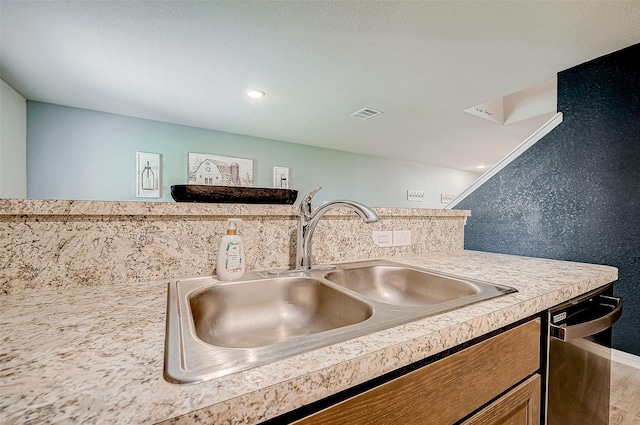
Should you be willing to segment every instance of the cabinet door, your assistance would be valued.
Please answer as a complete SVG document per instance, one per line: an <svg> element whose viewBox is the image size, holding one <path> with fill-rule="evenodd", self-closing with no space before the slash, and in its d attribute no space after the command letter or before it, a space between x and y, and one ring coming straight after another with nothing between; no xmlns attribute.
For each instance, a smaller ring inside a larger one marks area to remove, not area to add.
<svg viewBox="0 0 640 425"><path fill-rule="evenodd" d="M536 319L421 368L300 420L297 424L349 425L358 424L449 425L463 418L539 370L540 320Z"/></svg>
<svg viewBox="0 0 640 425"><path fill-rule="evenodd" d="M461 423L461 425L540 425L540 417L541 377L536 374L485 408L469 419Z"/></svg>

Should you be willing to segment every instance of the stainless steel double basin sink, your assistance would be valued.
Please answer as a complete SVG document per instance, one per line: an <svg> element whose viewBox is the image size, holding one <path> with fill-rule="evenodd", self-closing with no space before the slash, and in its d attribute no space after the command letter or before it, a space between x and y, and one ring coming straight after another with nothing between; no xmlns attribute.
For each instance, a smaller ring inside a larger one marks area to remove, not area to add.
<svg viewBox="0 0 640 425"><path fill-rule="evenodd" d="M195 383L269 363L290 356L369 334L473 303L513 292L514 288L483 282L387 261L378 260L337 265L333 267L271 275L267 273L247 273L242 281L222 282L210 277L192 278L169 282L165 349L165 379L177 383Z"/></svg>

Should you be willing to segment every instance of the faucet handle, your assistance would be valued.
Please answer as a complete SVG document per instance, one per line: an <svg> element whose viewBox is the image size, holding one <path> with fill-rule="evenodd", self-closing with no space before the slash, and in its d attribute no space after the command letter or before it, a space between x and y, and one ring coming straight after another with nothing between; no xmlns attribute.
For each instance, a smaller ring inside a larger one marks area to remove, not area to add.
<svg viewBox="0 0 640 425"><path fill-rule="evenodd" d="M300 206L303 213L310 214L311 212L311 201L313 197L316 193L322 189L322 187L317 187L314 189L302 199Z"/></svg>

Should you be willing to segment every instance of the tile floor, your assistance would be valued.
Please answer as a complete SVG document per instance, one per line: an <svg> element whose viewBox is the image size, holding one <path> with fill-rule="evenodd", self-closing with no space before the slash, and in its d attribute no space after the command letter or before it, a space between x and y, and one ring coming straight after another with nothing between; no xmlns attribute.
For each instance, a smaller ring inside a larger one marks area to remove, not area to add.
<svg viewBox="0 0 640 425"><path fill-rule="evenodd" d="M635 368L621 363L612 362L611 375L610 425L640 425L640 369Z"/></svg>

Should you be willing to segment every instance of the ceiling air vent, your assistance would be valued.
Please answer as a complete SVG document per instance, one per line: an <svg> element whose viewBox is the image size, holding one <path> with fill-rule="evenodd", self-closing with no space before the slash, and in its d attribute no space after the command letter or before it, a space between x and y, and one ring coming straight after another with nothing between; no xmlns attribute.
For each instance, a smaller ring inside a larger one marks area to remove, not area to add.
<svg viewBox="0 0 640 425"><path fill-rule="evenodd" d="M367 120L376 116L383 113L381 111L377 111L366 107L349 115L365 120Z"/></svg>

